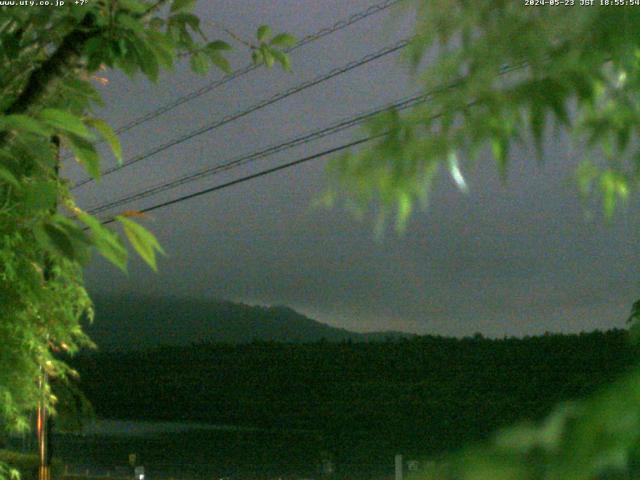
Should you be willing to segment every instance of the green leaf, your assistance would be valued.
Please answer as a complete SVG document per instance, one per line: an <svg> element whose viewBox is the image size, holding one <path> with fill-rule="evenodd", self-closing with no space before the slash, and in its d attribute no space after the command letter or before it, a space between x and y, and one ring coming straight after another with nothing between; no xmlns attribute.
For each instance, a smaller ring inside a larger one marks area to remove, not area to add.
<svg viewBox="0 0 640 480"><path fill-rule="evenodd" d="M553 82L550 82L545 91L545 99L562 125L569 126L571 122L566 108L564 92L558 85Z"/></svg>
<svg viewBox="0 0 640 480"><path fill-rule="evenodd" d="M209 43L204 47L204 51L207 55L211 61L211 63L215 65L219 68L226 73L231 73L232 70L229 61L220 53L223 51L232 49L230 45L223 41L218 40Z"/></svg>
<svg viewBox="0 0 640 480"><path fill-rule="evenodd" d="M84 44L84 55L88 58L87 69L90 72L96 71L105 60L105 52L108 45L107 39L100 37L92 37Z"/></svg>
<svg viewBox="0 0 640 480"><path fill-rule="evenodd" d="M169 69L173 67L175 51L175 47L172 41L163 33L151 30L147 30L147 34L148 40L147 44L153 49L157 56L158 60L162 66Z"/></svg>
<svg viewBox="0 0 640 480"><path fill-rule="evenodd" d="M118 0L118 5L125 9L137 14L142 14L146 12L149 7L139 0Z"/></svg>
<svg viewBox="0 0 640 480"><path fill-rule="evenodd" d="M212 63L222 70L223 72L227 73L231 73L232 69L230 64L228 60L219 53L215 51L213 52L207 52Z"/></svg>
<svg viewBox="0 0 640 480"><path fill-rule="evenodd" d="M71 113L57 109L48 108L40 111L40 116L43 121L52 127L78 136L87 139L93 139L94 137L87 128L81 118Z"/></svg>
<svg viewBox="0 0 640 480"><path fill-rule="evenodd" d="M122 164L122 147L119 138L110 125L101 119L95 118L90 118L85 121L98 132L109 145L113 153L119 164Z"/></svg>
<svg viewBox="0 0 640 480"><path fill-rule="evenodd" d="M217 52L223 50L230 50L233 48L228 43L220 40L216 40L209 43L205 46L205 51L210 52Z"/></svg>
<svg viewBox="0 0 640 480"><path fill-rule="evenodd" d="M127 42L127 47L126 51L125 56L118 59L117 66L122 69L124 73L128 75L131 79L140 69L140 64L141 62L140 57L142 54L137 47L137 42Z"/></svg>
<svg viewBox="0 0 640 480"><path fill-rule="evenodd" d="M194 31L199 32L200 30L200 18L195 15L187 13L177 13L170 18L170 22L173 24L177 24L183 26L183 27L187 25Z"/></svg>
<svg viewBox="0 0 640 480"><path fill-rule="evenodd" d="M252 60L254 64L258 65L258 64L262 63L263 59L263 55L261 51L259 50L253 50L252 55Z"/></svg>
<svg viewBox="0 0 640 480"><path fill-rule="evenodd" d="M545 113L541 107L540 102L533 102L530 107L530 123L534 139L537 152L539 157L542 158L543 150L542 142L543 138L544 129Z"/></svg>
<svg viewBox="0 0 640 480"><path fill-rule="evenodd" d="M123 38L119 38L121 39L111 41L110 44L111 55L117 59L126 57L129 42Z"/></svg>
<svg viewBox="0 0 640 480"><path fill-rule="evenodd" d="M65 136L69 147L74 155L77 161L84 165L85 168L92 178L96 179L96 180L100 178L100 158L93 144L83 138L71 134Z"/></svg>
<svg viewBox="0 0 640 480"><path fill-rule="evenodd" d="M262 25L258 27L256 35L258 42L264 42L271 34L271 28L267 25Z"/></svg>
<svg viewBox="0 0 640 480"><path fill-rule="evenodd" d="M508 159L507 148L508 150L508 143L505 139L496 137L492 139L491 144L492 152L495 158L500 176L503 181L505 181L507 177Z"/></svg>
<svg viewBox="0 0 640 480"><path fill-rule="evenodd" d="M73 259L74 255L73 246L70 240L63 231L60 230L48 223L44 223L34 229L34 236L41 247L48 251Z"/></svg>
<svg viewBox="0 0 640 480"><path fill-rule="evenodd" d="M629 192L628 182L620 173L610 170L603 173L600 178L600 187L603 198L603 205L606 218L611 218L614 212L618 199L625 200L628 198Z"/></svg>
<svg viewBox="0 0 640 480"><path fill-rule="evenodd" d="M101 106L105 106L99 93L93 85L88 81L76 78L65 78L65 81L59 86L64 90L68 91L68 94L73 96L73 98L84 102L89 101Z"/></svg>
<svg viewBox="0 0 640 480"><path fill-rule="evenodd" d="M606 218L610 219L612 216L615 209L616 201L615 189L614 184L610 176L606 174L603 174L600 185L603 199L603 207Z"/></svg>
<svg viewBox="0 0 640 480"><path fill-rule="evenodd" d="M20 130L48 137L51 135L51 129L46 124L26 115L18 114L12 115L0 116L0 131L13 130Z"/></svg>
<svg viewBox="0 0 640 480"><path fill-rule="evenodd" d="M4 166L0 165L0 180L5 182L16 188L20 186L18 180L12 172Z"/></svg>
<svg viewBox="0 0 640 480"><path fill-rule="evenodd" d="M590 194L594 180L598 177L599 173L598 168L590 161L586 160L580 163L576 171L576 178L578 185L579 193L585 197Z"/></svg>
<svg viewBox="0 0 640 480"><path fill-rule="evenodd" d="M144 25L138 20L129 15L125 14L117 15L116 23L134 32L139 34L145 31Z"/></svg>
<svg viewBox="0 0 640 480"><path fill-rule="evenodd" d="M202 74L206 73L208 70L208 63L206 59L207 57L201 52L196 52L191 55L190 60L190 65L192 69L195 73Z"/></svg>
<svg viewBox="0 0 640 480"><path fill-rule="evenodd" d="M276 61L278 61L281 65L284 71L291 72L291 68L290 57L286 54L278 50L272 49L271 52Z"/></svg>
<svg viewBox="0 0 640 480"><path fill-rule="evenodd" d="M399 232L404 232L409 218L413 208L413 203L410 195L404 193L400 193L398 197L397 202L397 207L396 230Z"/></svg>
<svg viewBox="0 0 640 480"><path fill-rule="evenodd" d="M120 238L117 234L106 227L96 218L82 211L78 216L81 221L88 226L92 233L95 246L99 253L119 269L126 272L127 266L128 253Z"/></svg>
<svg viewBox="0 0 640 480"><path fill-rule="evenodd" d="M272 68L274 64L275 59L270 49L264 47L263 52L263 56L265 64L267 68Z"/></svg>
<svg viewBox="0 0 640 480"><path fill-rule="evenodd" d="M171 6L170 13L186 12L191 12L195 5L197 0L174 0Z"/></svg>
<svg viewBox="0 0 640 480"><path fill-rule="evenodd" d="M144 41L141 40L135 44L136 48L136 55L138 60L138 64L143 73L152 81L157 81L159 73L159 63L155 51Z"/></svg>
<svg viewBox="0 0 640 480"><path fill-rule="evenodd" d="M125 234L134 248L143 260L155 271L157 271L156 253L166 254L153 234L142 226L123 216L117 216L116 220L120 222L123 227Z"/></svg>
<svg viewBox="0 0 640 480"><path fill-rule="evenodd" d="M58 193L57 186L55 182L47 180L43 180L26 184L24 202L25 207L30 211L38 211L52 209L55 205Z"/></svg>
<svg viewBox="0 0 640 480"><path fill-rule="evenodd" d="M622 151L626 150L630 140L631 136L631 129L629 125L622 126L617 132L618 150Z"/></svg>
<svg viewBox="0 0 640 480"><path fill-rule="evenodd" d="M280 33L272 38L269 44L276 47L285 48L289 48L293 46L297 43L297 39L293 35L286 33Z"/></svg>
<svg viewBox="0 0 640 480"><path fill-rule="evenodd" d="M88 240L86 236L74 222L60 215L56 214L49 220L44 222L34 229L34 233L38 242L45 248L53 252L63 256L71 260L82 261L87 259L87 252Z"/></svg>

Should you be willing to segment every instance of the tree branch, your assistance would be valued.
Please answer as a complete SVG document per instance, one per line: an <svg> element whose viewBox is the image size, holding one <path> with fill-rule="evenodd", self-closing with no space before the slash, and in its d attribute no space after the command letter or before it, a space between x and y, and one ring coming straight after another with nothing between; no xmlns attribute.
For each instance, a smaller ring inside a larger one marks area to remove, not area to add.
<svg viewBox="0 0 640 480"><path fill-rule="evenodd" d="M252 50L258 47L249 41L244 39L230 29L223 25L219 22L212 20L206 20L204 21L212 25L213 27L223 31L232 38Z"/></svg>
<svg viewBox="0 0 640 480"><path fill-rule="evenodd" d="M41 101L56 80L62 77L66 70L70 68L79 57L83 48L87 41L101 31L95 28L95 23L92 15L87 14L77 28L67 35L53 54L38 68L31 73L24 89L10 106L5 109L4 115L26 113L31 107ZM146 19L169 0L158 0L139 17ZM7 141L8 132L1 132L0 137L0 147Z"/></svg>
<svg viewBox="0 0 640 480"><path fill-rule="evenodd" d="M7 115L24 113L42 98L55 80L63 75L64 71L77 59L84 45L96 32L91 29L92 19L86 17L78 27L66 36L56 51L38 68L32 72L23 91L9 107L3 113Z"/></svg>
<svg viewBox="0 0 640 480"><path fill-rule="evenodd" d="M86 15L78 27L66 36L58 48L49 59L44 62L39 68L32 72L23 91L16 99L3 113L7 114L14 114L25 113L30 107L38 102L45 94L55 80L63 75L65 70L78 58L85 43L100 31L96 30L92 15ZM146 12L141 15L143 19L147 18L169 0L157 0ZM0 145L4 140L4 134L0 138Z"/></svg>

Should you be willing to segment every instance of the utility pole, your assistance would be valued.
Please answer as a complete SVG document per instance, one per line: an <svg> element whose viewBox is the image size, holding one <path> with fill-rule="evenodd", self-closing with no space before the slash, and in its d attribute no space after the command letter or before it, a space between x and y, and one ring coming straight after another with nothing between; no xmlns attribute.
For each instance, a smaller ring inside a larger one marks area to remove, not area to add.
<svg viewBox="0 0 640 480"><path fill-rule="evenodd" d="M46 404L46 387L48 379L47 374L42 367L39 382L41 396L37 410L37 437L38 443L39 465L38 480L50 480L49 450L48 439L48 414Z"/></svg>
<svg viewBox="0 0 640 480"><path fill-rule="evenodd" d="M51 480L50 463L49 426L49 413L47 407L46 396L48 380L48 375L44 366L41 364L41 374L39 380L40 398L37 410L36 430L37 436L39 461L38 480ZM54 173L56 180L59 178L60 162L60 138L55 135L52 139L52 143L55 149L55 158ZM52 276L50 259L45 259L44 280L46 282L50 281ZM52 213L57 213L57 199L52 208Z"/></svg>

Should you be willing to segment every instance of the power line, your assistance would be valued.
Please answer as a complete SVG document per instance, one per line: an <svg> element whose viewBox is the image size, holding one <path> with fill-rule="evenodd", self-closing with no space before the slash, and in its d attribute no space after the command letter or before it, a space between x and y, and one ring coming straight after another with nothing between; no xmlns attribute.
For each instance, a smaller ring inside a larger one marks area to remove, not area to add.
<svg viewBox="0 0 640 480"><path fill-rule="evenodd" d="M383 132L378 134L372 135L311 155L302 158L291 162L264 170L254 174L247 175L243 177L193 193L186 195L138 210L139 213L145 213L183 201L225 188L294 166L362 144L387 135L390 132ZM427 100L432 93L412 97L396 104L399 110L405 109ZM390 107L385 107L374 112L367 113L353 119L353 121L346 121L344 123L350 122L350 127L361 123L368 118ZM123 203L128 203L129 200L122 199L117 201L90 211L92 215L113 207ZM116 219L112 218L102 222L104 225L112 222ZM433 115L432 120L441 115Z"/></svg>
<svg viewBox="0 0 640 480"><path fill-rule="evenodd" d="M152 120L180 106L251 72L261 66L254 63L250 63L239 69L198 89L179 97L174 100L115 129L115 133L119 135L128 131L142 124ZM284 50L287 53L291 53L300 48L350 26L362 20L379 13L404 0L385 0L377 4L371 6L364 10L351 15L347 18L339 21L329 27L325 27L312 34L307 35L291 47ZM101 140L98 144L103 143Z"/></svg>
<svg viewBox="0 0 640 480"><path fill-rule="evenodd" d="M433 89L425 93L408 97L336 122L326 127L321 128L281 143L269 146L259 151L237 157L232 159L197 171L168 182L158 184L136 193L131 194L105 204L99 205L88 211L92 216L134 201L143 199L174 188L189 183L230 170L298 146L304 145L311 142L348 129L361 124L368 119L390 109L403 110L424 102L443 91L458 87L465 79L461 79L445 86ZM526 65L522 63L514 66L504 65L500 71L500 76L522 68Z"/></svg>
<svg viewBox="0 0 640 480"><path fill-rule="evenodd" d="M159 108L124 125L116 130L116 134L120 134L133 128L140 124L150 120L202 95L250 72L258 68L260 66L252 63L232 73L197 90L191 92ZM293 46L285 50L286 53L290 53L306 45L345 28L362 20L378 13L398 3L403 0L387 0L372 6L363 11L355 13L346 19L340 21L329 27L326 27L312 34L306 36Z"/></svg>
<svg viewBox="0 0 640 480"><path fill-rule="evenodd" d="M149 196L185 183L232 168L293 146L307 143L313 139L319 138L359 124L368 118L390 108L401 110L414 106L427 100L432 96L445 90L459 87L465 80L461 79L446 86L435 89L429 92L402 100L389 105L360 115L290 141L277 146L273 146L266 149L230 162L200 171L172 182L167 183L95 208L90 213L95 214L131 201ZM353 147L372 140L385 136L390 132L384 132L379 134L369 136L275 167L215 186L141 209L139 213L145 213L241 183L250 180ZM505 65L500 69L499 75L504 75L527 66L526 61L513 66ZM430 116L431 120L441 117L441 113ZM115 217L102 222L105 224L113 222ZM473 100L466 106L471 107L478 102Z"/></svg>
<svg viewBox="0 0 640 480"><path fill-rule="evenodd" d="M341 67L335 68L325 74L304 82L285 91L263 100L246 109L226 116L216 121L151 149L126 161L121 165L111 167L103 172L101 176L106 176L143 160L172 147L185 142L195 137L213 130L250 114L300 92L329 80L359 67L405 48L409 44L409 39L403 39L357 60L348 63ZM76 183L72 188L72 191L92 181L92 178L87 178Z"/></svg>
<svg viewBox="0 0 640 480"><path fill-rule="evenodd" d="M322 128L279 144L270 146L262 150L233 159L198 171L181 177L172 181L159 184L137 193L123 197L106 204L100 205L90 210L90 214L95 215L110 209L166 191L188 183L232 169L289 149L335 134L361 124L366 120L386 110L393 109L403 110L425 101L437 92L432 92L409 97L337 122L327 127Z"/></svg>
<svg viewBox="0 0 640 480"><path fill-rule="evenodd" d="M249 175L218 185L196 192L138 210L140 214L148 213L154 210L210 193L241 183L301 164L313 160L348 149L384 136L389 132L384 132L379 134L366 137L311 155L307 156L291 162L264 170L254 174ZM114 217L101 222L105 225L113 222L117 219Z"/></svg>

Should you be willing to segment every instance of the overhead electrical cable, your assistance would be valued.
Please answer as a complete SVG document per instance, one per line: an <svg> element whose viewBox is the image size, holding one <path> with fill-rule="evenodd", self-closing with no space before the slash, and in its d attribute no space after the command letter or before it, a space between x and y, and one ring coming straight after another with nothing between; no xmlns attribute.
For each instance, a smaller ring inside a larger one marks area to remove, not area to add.
<svg viewBox="0 0 640 480"><path fill-rule="evenodd" d="M136 210L136 214L144 214L172 205L220 190L280 171L333 154L346 150L388 135L391 131L385 131L380 133L368 136L306 156L293 161L270 168L229 181L169 200ZM101 222L104 225L115 222L116 217L112 217ZM430 120L433 120L442 116L442 113L431 115ZM471 107L479 102L473 101L467 104L467 107Z"/></svg>
<svg viewBox="0 0 640 480"><path fill-rule="evenodd" d="M282 170L332 154L345 150L387 135L387 131L379 134L369 136L335 147L301 158L297 160L274 167L227 182L170 200L135 211L139 214L145 214L158 209L178 203L226 188ZM113 217L100 222L104 225L114 222L117 218Z"/></svg>
<svg viewBox="0 0 640 480"><path fill-rule="evenodd" d="M155 147L124 162L120 165L114 166L101 173L105 176L137 163L179 144L183 143L195 137L218 128L298 93L346 73L359 67L403 49L409 44L409 39L403 39L354 61L349 62L341 67L335 68L327 73L309 80L261 101L241 111L230 114L218 120ZM93 181L93 178L87 178L76 183L72 189L76 189Z"/></svg>
<svg viewBox="0 0 640 480"><path fill-rule="evenodd" d="M141 124L157 117L185 103L201 96L260 67L261 66L252 63L227 75L222 78L178 98L173 101L126 124L115 130L117 134L123 133ZM312 34L306 36L293 46L285 50L286 53L290 53L306 45L345 28L373 15L385 10L403 0L385 0L362 11L358 12L343 20L337 22L333 25L322 29Z"/></svg>
<svg viewBox="0 0 640 480"><path fill-rule="evenodd" d="M260 67L262 65L251 63L221 78L187 94L181 96L174 100L115 129L115 133L119 135L128 131L139 125L156 118L176 108L181 105L199 97L240 77ZM385 10L404 0L386 0L377 4L373 5L362 11L356 13L345 19L339 21L331 26L323 28L317 32L307 35L293 46L284 50L285 53L290 53L306 45L350 26L360 21ZM73 155L67 155L64 159L70 158ZM104 141L100 141L96 144L104 143Z"/></svg>
<svg viewBox="0 0 640 480"><path fill-rule="evenodd" d="M119 135L128 131L142 124L152 120L182 105L249 73L259 68L262 65L251 63L221 78L179 97L174 100L151 111L115 129L115 133ZM346 28L360 21L377 14L404 0L385 0L360 11L355 13L345 19L339 21L329 27L325 27L315 32L304 37L294 45L284 50L285 53L291 53L300 48ZM101 140L98 144L103 143Z"/></svg>
<svg viewBox="0 0 640 480"><path fill-rule="evenodd" d="M437 92L412 96L337 122L327 127L318 129L282 143L272 145L264 149L206 168L171 181L159 184L144 190L96 207L89 210L89 214L96 215L116 207L152 196L167 190L230 170L277 153L335 134L361 124L368 119L390 109L403 110L423 102Z"/></svg>
<svg viewBox="0 0 640 480"><path fill-rule="evenodd" d="M425 93L408 97L336 122L326 127L318 129L281 143L270 146L256 152L240 156L235 158L197 171L168 182L164 182L141 191L95 207L89 210L92 215L96 215L106 211L134 201L143 199L174 188L189 183L230 170L281 152L340 132L361 124L368 119L385 111L393 109L401 111L419 104L444 91L459 87L465 79L461 79L445 86L433 89ZM526 64L522 63L514 66L505 65L500 72L500 76L524 67Z"/></svg>

